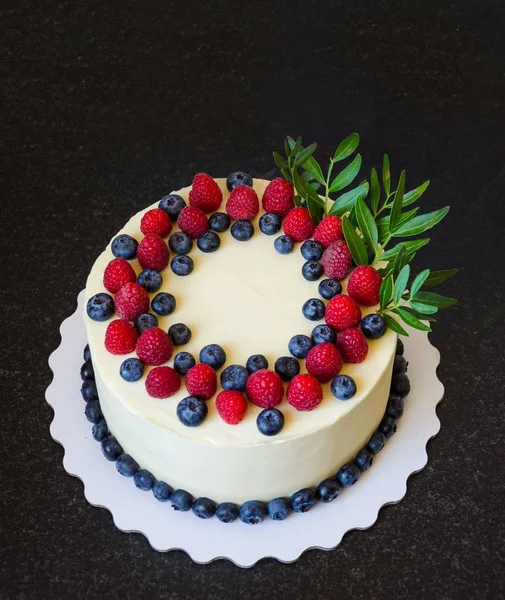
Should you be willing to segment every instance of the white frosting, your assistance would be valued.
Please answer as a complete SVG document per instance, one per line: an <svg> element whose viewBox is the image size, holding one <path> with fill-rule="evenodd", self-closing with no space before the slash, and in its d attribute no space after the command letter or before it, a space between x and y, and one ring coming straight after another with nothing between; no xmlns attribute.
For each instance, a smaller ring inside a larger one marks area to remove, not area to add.
<svg viewBox="0 0 505 600"><path fill-rule="evenodd" d="M145 390L145 376L136 383L127 383L119 376L119 366L126 357L110 355L104 348L104 336L107 324L92 321L85 315L88 336L102 409L111 430L126 450L145 468L174 487L186 489L195 496L207 496L219 501L267 500L312 485L332 474L363 446L382 418L388 395L397 336L389 330L380 340L369 342L369 352L365 362L355 365L345 364L342 371L355 379L359 392L347 402L337 400L325 383L323 402L312 412L298 412L284 400L279 407L285 415L285 427L276 437L265 437L256 428L256 418L261 409L250 403L244 420L238 425L228 425L217 415L214 398L208 401L209 413L202 426L192 428L182 425L175 414L178 401L188 395L184 386L171 398L162 400L150 398ZM167 331L171 324L181 322L189 326L193 334L189 344L177 349L190 352L198 359L199 350L208 343L219 343L227 353L227 364L244 364L251 354L263 353L272 368L277 357L289 354L287 346L291 336L300 333L309 335L316 322L309 321L302 315L302 305L310 297L318 298L317 282L308 282L300 275L304 260L297 246L292 254L280 255L273 248L275 236L262 235L256 221L254 238L246 242L234 241L229 231L221 234L221 247L216 253L204 254L194 246L191 254L196 268L188 277L175 276L168 266L164 271L161 291L171 292L178 302L173 314L158 318L160 327ZM113 257L109 245L96 261L87 280L86 297L105 291L102 280L105 267ZM154 204L133 217L120 232L141 239L140 222L142 215ZM268 181L255 180L254 187L260 198ZM228 195L224 179L217 179L226 201ZM177 192L187 200L190 187ZM138 274L141 269L135 259L132 264Z"/></svg>

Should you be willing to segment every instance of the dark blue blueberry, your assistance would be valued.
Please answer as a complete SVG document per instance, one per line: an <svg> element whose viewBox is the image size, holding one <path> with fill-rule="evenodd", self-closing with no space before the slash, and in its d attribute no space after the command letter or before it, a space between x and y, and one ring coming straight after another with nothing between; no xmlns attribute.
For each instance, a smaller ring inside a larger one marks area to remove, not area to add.
<svg viewBox="0 0 505 600"><path fill-rule="evenodd" d="M397 429L396 421L390 415L385 415L380 423L378 428L380 432L384 434L388 438L394 435Z"/></svg>
<svg viewBox="0 0 505 600"><path fill-rule="evenodd" d="M259 227L262 233L269 235L274 235L280 230L282 222L280 217L274 213L265 213L260 217L259 222Z"/></svg>
<svg viewBox="0 0 505 600"><path fill-rule="evenodd" d="M408 367L408 363L404 357L404 356L400 355L396 355L394 359L393 369L393 373L404 373L406 372Z"/></svg>
<svg viewBox="0 0 505 600"><path fill-rule="evenodd" d="M312 321L316 321L320 320L324 317L325 313L325 305L323 301L315 298L311 298L305 302L302 308L303 315L308 319Z"/></svg>
<svg viewBox="0 0 505 600"><path fill-rule="evenodd" d="M209 224L209 228L213 231L220 233L225 232L230 226L231 222L230 218L226 213L220 212L216 212L211 215L208 220Z"/></svg>
<svg viewBox="0 0 505 600"><path fill-rule="evenodd" d="M95 440L100 442L109 435L109 432L107 424L105 420L101 418L101 420L94 424L92 428L92 435Z"/></svg>
<svg viewBox="0 0 505 600"><path fill-rule="evenodd" d="M260 354L256 354L249 357L247 361L246 366L247 370L251 373L255 372L261 369L268 369L268 362L265 356Z"/></svg>
<svg viewBox="0 0 505 600"><path fill-rule="evenodd" d="M279 410L275 408L268 408L263 410L258 414L256 422L258 430L264 435L269 436L277 435L283 428L285 421L283 413Z"/></svg>
<svg viewBox="0 0 505 600"><path fill-rule="evenodd" d="M158 206L168 214L172 221L176 221L181 211L186 205L186 203L182 197L176 194L170 194L162 198Z"/></svg>
<svg viewBox="0 0 505 600"><path fill-rule="evenodd" d="M218 505L216 509L216 516L218 520L224 523L229 523L233 522L237 519L238 515L238 509L236 505L230 502L223 502Z"/></svg>
<svg viewBox="0 0 505 600"><path fill-rule="evenodd" d="M119 456L123 454L123 449L117 440L114 436L111 435L106 437L102 440L101 445L102 452L107 460L111 461L115 461Z"/></svg>
<svg viewBox="0 0 505 600"><path fill-rule="evenodd" d="M172 313L175 309L176 305L176 301L174 296L171 293L159 292L153 299L151 303L152 310L157 314L161 316L165 316Z"/></svg>
<svg viewBox="0 0 505 600"><path fill-rule="evenodd" d="M156 316L152 314L148 313L144 313L135 319L134 325L140 335L141 334L148 329L158 326L158 320Z"/></svg>
<svg viewBox="0 0 505 600"><path fill-rule="evenodd" d="M302 256L308 261L318 261L322 256L324 249L323 245L321 243L314 240L306 240L302 245L300 249Z"/></svg>
<svg viewBox="0 0 505 600"><path fill-rule="evenodd" d="M400 373L396 374L393 374L392 378L391 387L391 393L396 394L404 398L409 394L410 390L410 382L408 376L404 373Z"/></svg>
<svg viewBox="0 0 505 600"><path fill-rule="evenodd" d="M157 480L152 488L153 496L154 494L155 499L161 502L165 502L169 501L173 490L168 484L163 481Z"/></svg>
<svg viewBox="0 0 505 600"><path fill-rule="evenodd" d="M195 499L192 506L192 510L195 515L199 518L204 519L208 519L214 516L216 509L216 504L210 499L206 497L200 497Z"/></svg>
<svg viewBox="0 0 505 600"><path fill-rule="evenodd" d="M181 323L176 323L169 327L168 333L174 345L178 346L186 344L190 341L192 333L190 329L185 325Z"/></svg>
<svg viewBox="0 0 505 600"><path fill-rule="evenodd" d="M275 239L274 243L274 247L277 252L284 255L292 252L294 247L294 240L288 236L282 235Z"/></svg>
<svg viewBox="0 0 505 600"><path fill-rule="evenodd" d="M264 503L260 501L255 500L251 500L244 503L240 506L239 513L239 518L243 523L252 525L261 523L264 519L266 515L266 508Z"/></svg>
<svg viewBox="0 0 505 600"><path fill-rule="evenodd" d="M81 367L80 373L82 381L90 380L94 380L95 378L93 366L90 360L86 360Z"/></svg>
<svg viewBox="0 0 505 600"><path fill-rule="evenodd" d="M176 275L183 276L187 276L193 271L194 267L194 262L188 255L182 254L183 255L178 255L173 258L170 264L172 270Z"/></svg>
<svg viewBox="0 0 505 600"><path fill-rule="evenodd" d="M336 475L337 480L343 487L347 487L351 486L358 481L360 475L360 471L358 467L354 464L347 464L340 468Z"/></svg>
<svg viewBox="0 0 505 600"><path fill-rule="evenodd" d="M387 439L385 435L379 431L375 431L372 435L370 439L367 444L368 449L374 454L380 453L385 444Z"/></svg>
<svg viewBox="0 0 505 600"><path fill-rule="evenodd" d="M235 365L230 365L223 370L220 377L221 385L224 390L236 390L243 391L245 388L249 374L248 370L244 366L233 364Z"/></svg>
<svg viewBox="0 0 505 600"><path fill-rule="evenodd" d="M299 374L300 370L300 366L298 362L295 358L285 356L277 359L274 368L276 373L285 381L289 381Z"/></svg>
<svg viewBox="0 0 505 600"><path fill-rule="evenodd" d="M372 339L377 339L383 336L387 329L387 325L385 319L380 315L373 313L367 315L361 320L360 324L360 328L363 333L367 338Z"/></svg>
<svg viewBox="0 0 505 600"><path fill-rule="evenodd" d="M404 408L404 401L402 397L398 395L392 394L389 397L386 409L387 414L396 420L402 417Z"/></svg>
<svg viewBox="0 0 505 600"><path fill-rule="evenodd" d="M219 369L225 364L226 360L226 354L223 348L217 344L209 344L204 347L200 352L199 357L200 362L206 364L210 366L214 369Z"/></svg>
<svg viewBox="0 0 505 600"><path fill-rule="evenodd" d="M170 250L176 254L188 254L191 250L193 245L193 241L192 237L188 234L181 231L177 231L169 237L168 243Z"/></svg>
<svg viewBox="0 0 505 600"><path fill-rule="evenodd" d="M186 375L190 368L194 367L196 363L194 357L190 353L186 352L181 352L175 355L174 362L174 368L180 376Z"/></svg>
<svg viewBox="0 0 505 600"><path fill-rule="evenodd" d="M242 171L238 171L230 174L227 178L226 183L228 191L232 192L231 191L240 185L246 185L252 188L253 184L253 178L248 174Z"/></svg>
<svg viewBox="0 0 505 600"><path fill-rule="evenodd" d="M231 227L231 233L232 237L238 241L247 241L253 237L254 233L254 226L250 221L246 220L239 220L235 221Z"/></svg>
<svg viewBox="0 0 505 600"><path fill-rule="evenodd" d="M396 354L399 355L403 355L404 353L404 346L403 341L399 338L397 339Z"/></svg>
<svg viewBox="0 0 505 600"><path fill-rule="evenodd" d="M153 293L159 290L163 282L163 278L159 272L152 269L143 269L136 280L141 286L145 288L148 293Z"/></svg>
<svg viewBox="0 0 505 600"><path fill-rule="evenodd" d="M137 358L126 358L122 363L120 367L120 375L125 381L130 382L134 382L139 380L142 378L144 371L144 364Z"/></svg>
<svg viewBox="0 0 505 600"><path fill-rule="evenodd" d="M332 279L323 279L318 286L318 291L322 298L329 300L342 292L342 286L339 281Z"/></svg>
<svg viewBox="0 0 505 600"><path fill-rule="evenodd" d="M151 491L155 483L155 478L151 472L145 469L139 469L134 475L134 483L137 488L143 491Z"/></svg>
<svg viewBox="0 0 505 600"><path fill-rule="evenodd" d="M302 513L310 511L316 504L317 500L315 494L313 490L309 488L304 488L294 493L290 498L291 507L295 512Z"/></svg>
<svg viewBox="0 0 505 600"><path fill-rule="evenodd" d="M284 520L288 517L291 512L291 507L288 499L280 497L270 500L267 505L267 511L270 518L275 521L280 521Z"/></svg>
<svg viewBox="0 0 505 600"><path fill-rule="evenodd" d="M338 375L331 381L331 389L332 393L337 399L342 400L348 400L354 396L357 390L355 382L353 378L347 375Z"/></svg>
<svg viewBox="0 0 505 600"><path fill-rule="evenodd" d="M313 328L311 336L313 343L316 345L327 342L332 343L336 343L336 334L334 330L329 326L325 324L320 324Z"/></svg>
<svg viewBox="0 0 505 600"><path fill-rule="evenodd" d="M132 237L126 234L120 234L112 241L111 248L112 252L115 257L122 258L129 260L135 258L137 254L138 242Z"/></svg>
<svg viewBox="0 0 505 600"><path fill-rule="evenodd" d="M85 349L84 347L83 357L85 361L90 361L91 359L91 355L90 351L89 344L86 344Z"/></svg>
<svg viewBox="0 0 505 600"><path fill-rule="evenodd" d="M81 387L81 394L83 398L86 402L94 401L98 400L98 394L95 382L94 380L85 380Z"/></svg>
<svg viewBox="0 0 505 600"><path fill-rule="evenodd" d="M202 252L207 253L211 253L216 251L220 246L221 241L219 237L215 232L211 231L207 231L199 236L197 240L197 246Z"/></svg>
<svg viewBox="0 0 505 600"><path fill-rule="evenodd" d="M120 474L126 477L133 477L138 470L139 466L135 460L128 454L123 454L117 458L116 464L116 468Z"/></svg>
<svg viewBox="0 0 505 600"><path fill-rule="evenodd" d="M208 412L208 408L206 402L203 400L194 396L189 396L182 399L177 406L177 415L180 421L185 425L191 427L199 426L205 419Z"/></svg>
<svg viewBox="0 0 505 600"><path fill-rule="evenodd" d="M292 337L288 345L288 350L294 357L299 358L306 358L309 351L313 346L313 342L311 338L305 335L300 334Z"/></svg>
<svg viewBox="0 0 505 600"><path fill-rule="evenodd" d="M358 467L361 472L368 470L372 466L373 460L373 453L366 448L362 448L356 455L354 459L355 463Z"/></svg>
<svg viewBox="0 0 505 600"><path fill-rule="evenodd" d="M95 424L100 421L103 417L103 416L98 399L87 402L85 409L85 414L88 421Z"/></svg>
<svg viewBox="0 0 505 600"><path fill-rule="evenodd" d="M330 478L322 481L317 485L316 490L316 496L320 501L324 503L328 503L332 501L340 494L341 488L338 482L334 478Z"/></svg>
<svg viewBox="0 0 505 600"><path fill-rule="evenodd" d="M101 322L109 319L114 313L114 302L112 297L106 293L98 293L89 299L87 305L87 314L92 320Z"/></svg>
<svg viewBox="0 0 505 600"><path fill-rule="evenodd" d="M322 276L323 272L323 266L317 261L310 260L305 262L302 268L302 274L305 279L309 281L316 281Z"/></svg>
<svg viewBox="0 0 505 600"><path fill-rule="evenodd" d="M172 492L170 499L170 505L173 510L185 512L190 510L192 506L193 502L193 497L186 491L182 489L177 489Z"/></svg>

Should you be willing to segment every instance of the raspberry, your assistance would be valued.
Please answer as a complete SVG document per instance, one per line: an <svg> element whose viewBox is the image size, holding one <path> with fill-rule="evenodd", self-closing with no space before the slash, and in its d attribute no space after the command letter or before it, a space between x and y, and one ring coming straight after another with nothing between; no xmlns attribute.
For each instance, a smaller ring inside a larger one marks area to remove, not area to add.
<svg viewBox="0 0 505 600"><path fill-rule="evenodd" d="M361 330L357 328L353 328L342 332L337 337L337 346L339 349L345 362L350 363L359 363L365 360L368 352L368 344L366 339Z"/></svg>
<svg viewBox="0 0 505 600"><path fill-rule="evenodd" d="M117 319L109 323L105 335L105 348L112 354L118 355L127 354L134 351L138 337L138 333L134 326L127 321L122 319Z"/></svg>
<svg viewBox="0 0 505 600"><path fill-rule="evenodd" d="M352 258L346 242L342 240L338 240L331 243L324 252L322 258L322 263L325 275L329 278L332 279L340 280L346 277L352 268Z"/></svg>
<svg viewBox="0 0 505 600"><path fill-rule="evenodd" d="M239 423L243 418L247 409L247 402L243 395L239 391L233 390L226 390L219 393L216 399L216 408L220 416L226 423L234 425Z"/></svg>
<svg viewBox="0 0 505 600"><path fill-rule="evenodd" d="M144 235L155 234L161 237L166 237L172 228L172 223L170 218L166 212L159 208L155 208L148 211L144 214L141 220L140 229Z"/></svg>
<svg viewBox="0 0 505 600"><path fill-rule="evenodd" d="M343 331L357 326L361 319L361 310L358 304L351 298L343 293L331 299L326 306L325 319L326 323L337 331Z"/></svg>
<svg viewBox="0 0 505 600"><path fill-rule="evenodd" d="M128 282L121 287L114 299L116 311L119 317L129 321L133 321L142 314L148 312L149 308L149 296L147 292L142 286L137 283L132 282Z"/></svg>
<svg viewBox="0 0 505 600"><path fill-rule="evenodd" d="M162 399L167 398L175 394L180 388L181 383L179 374L173 369L167 366L161 366L151 369L149 372L146 379L145 385L147 393L152 397Z"/></svg>
<svg viewBox="0 0 505 600"><path fill-rule="evenodd" d="M172 356L173 350L173 344L168 334L158 327L151 327L142 333L138 341L136 350L139 358L143 363L150 365L160 365L167 361Z"/></svg>
<svg viewBox="0 0 505 600"><path fill-rule="evenodd" d="M282 380L278 374L267 369L260 369L249 376L246 385L246 393L250 401L262 408L271 408L277 406L282 400L284 393L284 389Z"/></svg>
<svg viewBox="0 0 505 600"><path fill-rule="evenodd" d="M284 233L297 242L301 242L311 237L315 229L315 225L311 218L307 208L297 207L290 211L284 222Z"/></svg>
<svg viewBox="0 0 505 600"><path fill-rule="evenodd" d="M222 193L219 187L212 177L204 173L196 174L193 180L192 188L189 194L189 204L199 209L206 213L210 213L216 211L219 207L222 201Z"/></svg>
<svg viewBox="0 0 505 600"><path fill-rule="evenodd" d="M125 258L116 258L110 261L104 271L103 282L104 287L110 292L116 294L123 285L128 282L136 282L136 274L130 263Z"/></svg>
<svg viewBox="0 0 505 600"><path fill-rule="evenodd" d="M323 392L320 384L311 374L301 374L294 377L289 384L287 390L287 402L300 411L310 411L316 408L322 400L323 396Z"/></svg>
<svg viewBox="0 0 505 600"><path fill-rule="evenodd" d="M310 350L306 358L306 368L309 374L315 377L319 382L328 382L339 373L342 366L343 360L339 350L332 343L326 342L315 346Z"/></svg>
<svg viewBox="0 0 505 600"><path fill-rule="evenodd" d="M192 237L197 238L208 230L208 221L203 211L194 206L188 206L183 208L178 218L178 224L180 229Z"/></svg>
<svg viewBox="0 0 505 600"><path fill-rule="evenodd" d="M208 365L201 363L189 369L185 378L185 384L189 394L206 400L211 398L215 394L217 386L217 379L215 371Z"/></svg>
<svg viewBox="0 0 505 600"><path fill-rule="evenodd" d="M322 220L316 227L313 235L314 239L322 244L326 248L333 242L340 239L343 239L342 226L341 218L335 215L329 215Z"/></svg>
<svg viewBox="0 0 505 600"><path fill-rule="evenodd" d="M255 217L259 210L259 201L256 192L250 187L246 185L238 185L231 193L226 203L226 212L233 220L250 220Z"/></svg>
<svg viewBox="0 0 505 600"><path fill-rule="evenodd" d="M166 244L158 235L152 234L147 234L141 241L138 247L137 258L142 268L144 269L148 268L160 271L166 267L169 261L169 251Z"/></svg>
<svg viewBox="0 0 505 600"><path fill-rule="evenodd" d="M376 305L379 301L379 295L382 279L378 272L372 266L358 266L352 273L349 278L347 284L347 291L348 295L360 304L367 306Z"/></svg>
<svg viewBox="0 0 505 600"><path fill-rule="evenodd" d="M291 183L281 178L276 178L267 185L262 198L262 205L266 213L267 212L272 212L283 218L288 214L290 210L294 208L294 203L293 199L294 195L294 189Z"/></svg>

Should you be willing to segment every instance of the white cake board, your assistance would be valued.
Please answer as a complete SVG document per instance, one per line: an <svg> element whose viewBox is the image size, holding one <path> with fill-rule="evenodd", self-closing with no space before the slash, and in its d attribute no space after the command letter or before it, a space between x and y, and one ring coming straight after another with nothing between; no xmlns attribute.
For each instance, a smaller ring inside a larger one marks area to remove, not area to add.
<svg viewBox="0 0 505 600"><path fill-rule="evenodd" d="M444 389L436 374L440 356L438 350L431 345L425 333L409 330L410 336L404 340L412 390L406 401L405 412L398 425L398 430L375 459L372 468L362 476L355 486L346 490L331 504L319 504L309 513L292 515L283 522L266 521L256 526L248 526L238 520L231 524L223 524L216 519L200 520L191 513L173 512L167 504L156 501L150 492L142 492L134 486L132 480L123 477L117 472L114 464L103 457L99 443L92 438L91 427L84 414L85 404L80 394L80 369L86 337L83 315L85 298L83 290L78 297L78 309L61 324L61 343L48 360L55 377L46 392L46 399L55 411L50 428L51 436L65 448L63 463L65 471L83 481L85 497L92 505L106 508L111 512L115 524L121 531L143 533L156 551L183 550L197 563L206 563L223 557L242 567L250 567L262 558L271 557L283 562L296 561L305 550L316 548L327 550L336 548L348 530L369 528L374 524L382 506L400 501L405 496L408 476L423 469L427 462L426 444L441 429L435 408L443 397Z"/></svg>

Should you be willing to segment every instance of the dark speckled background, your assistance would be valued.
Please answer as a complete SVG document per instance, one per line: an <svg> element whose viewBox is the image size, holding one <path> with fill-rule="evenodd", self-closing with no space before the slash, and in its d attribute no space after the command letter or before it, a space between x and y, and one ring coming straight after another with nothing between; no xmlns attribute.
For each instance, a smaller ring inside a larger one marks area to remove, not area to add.
<svg viewBox="0 0 505 600"><path fill-rule="evenodd" d="M3 3L0 9L1 91L0 137L1 325L0 598L9 598L325 598L503 598L505 594L504 365L500 332L504 323L505 111L505 8L502 1L469 1L253 2L120 2L76 1ZM460 297L460 306L443 314L431 339L443 352L439 374L446 386L446 400L439 408L442 432L430 445L428 468L409 480L407 497L398 505L383 509L372 530L349 533L335 552L310 551L292 566L265 559L253 570L240 570L224 560L207 566L196 566L183 552L155 553L141 535L124 535L114 527L109 513L86 503L80 482L63 472L62 449L48 435L52 412L43 397L51 378L46 359L59 343L58 324L72 312L94 258L130 215L169 191L188 183L197 170L223 175L240 167L258 176L272 169L271 153L288 133L320 142L320 159L347 133L359 131L367 169L388 150L396 174L405 166L412 185L429 176L433 183L423 202L427 210L450 203L453 210L420 254L419 263L433 268L464 267L458 277L446 285L446 293Z"/></svg>

